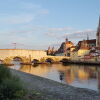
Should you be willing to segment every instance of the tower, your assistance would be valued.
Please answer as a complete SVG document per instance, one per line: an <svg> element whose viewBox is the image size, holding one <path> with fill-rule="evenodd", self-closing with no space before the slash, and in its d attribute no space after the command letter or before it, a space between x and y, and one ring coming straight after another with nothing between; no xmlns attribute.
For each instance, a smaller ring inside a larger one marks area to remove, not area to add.
<svg viewBox="0 0 100 100"><path fill-rule="evenodd" d="M89 40L89 35L87 33L87 40Z"/></svg>
<svg viewBox="0 0 100 100"><path fill-rule="evenodd" d="M48 55L51 53L51 49L49 45L47 52L47 56Z"/></svg>
<svg viewBox="0 0 100 100"><path fill-rule="evenodd" d="M65 42L68 42L68 38L67 39L66 37Z"/></svg>
<svg viewBox="0 0 100 100"><path fill-rule="evenodd" d="M100 47L100 15L99 18L99 24L97 29L96 40L96 47Z"/></svg>

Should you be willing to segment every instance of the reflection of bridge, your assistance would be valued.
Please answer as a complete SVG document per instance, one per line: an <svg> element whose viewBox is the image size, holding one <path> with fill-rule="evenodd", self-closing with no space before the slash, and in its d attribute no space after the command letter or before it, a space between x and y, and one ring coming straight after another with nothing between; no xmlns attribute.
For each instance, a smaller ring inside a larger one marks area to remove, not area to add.
<svg viewBox="0 0 100 100"><path fill-rule="evenodd" d="M10 64L11 62L12 61L17 58L18 60L18 58L21 59L22 63L29 63L33 60L36 59L41 62L45 62L47 58L48 60L48 58L54 61L59 61L65 58L66 59L68 59L68 57L60 56L47 56L45 51L39 50L32 50L18 49L0 49L0 61L1 63Z"/></svg>

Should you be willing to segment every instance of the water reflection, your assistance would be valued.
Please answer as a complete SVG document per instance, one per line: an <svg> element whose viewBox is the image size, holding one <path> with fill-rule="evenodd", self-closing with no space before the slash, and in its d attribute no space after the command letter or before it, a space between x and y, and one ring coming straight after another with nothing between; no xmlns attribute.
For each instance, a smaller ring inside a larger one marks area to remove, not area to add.
<svg viewBox="0 0 100 100"><path fill-rule="evenodd" d="M65 83L63 84L68 84L74 86L84 88L88 88L94 90L100 90L100 68L95 66L89 66L73 65L69 65L65 66L61 64L47 64L49 65L43 64L35 66L25 65L19 65L21 64L12 66L12 68L28 73L36 75L47 78L60 82Z"/></svg>

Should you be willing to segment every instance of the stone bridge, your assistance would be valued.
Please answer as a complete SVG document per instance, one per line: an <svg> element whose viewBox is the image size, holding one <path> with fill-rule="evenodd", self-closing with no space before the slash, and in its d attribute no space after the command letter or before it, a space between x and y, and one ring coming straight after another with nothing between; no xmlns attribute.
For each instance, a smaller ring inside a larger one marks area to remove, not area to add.
<svg viewBox="0 0 100 100"><path fill-rule="evenodd" d="M55 62L59 61L63 59L70 59L68 57L62 56L47 56L46 52L42 50L34 50L20 49L0 49L0 63L8 64L12 64L10 63L15 59L20 59L22 63L29 63L35 59L39 61L40 62L44 62L48 59L50 59L54 61Z"/></svg>

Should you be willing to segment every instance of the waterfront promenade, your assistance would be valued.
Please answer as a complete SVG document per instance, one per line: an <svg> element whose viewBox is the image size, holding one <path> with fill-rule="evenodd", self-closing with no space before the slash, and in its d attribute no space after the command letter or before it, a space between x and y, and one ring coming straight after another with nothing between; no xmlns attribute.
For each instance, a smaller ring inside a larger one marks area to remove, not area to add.
<svg viewBox="0 0 100 100"><path fill-rule="evenodd" d="M100 65L100 60L99 62L97 61L87 61L89 60L85 61L75 60L69 60L65 61L62 61L62 63L68 64L72 64L85 65Z"/></svg>
<svg viewBox="0 0 100 100"><path fill-rule="evenodd" d="M100 100L100 93L98 93L95 91L86 89L78 88L67 85L62 84L48 79L39 77L34 75L29 74L22 72L14 70L11 69L11 72L15 75L19 76L20 78L23 82L26 88L28 88L30 91L33 90L37 91L43 94L43 98L46 98L44 99L42 100Z"/></svg>

